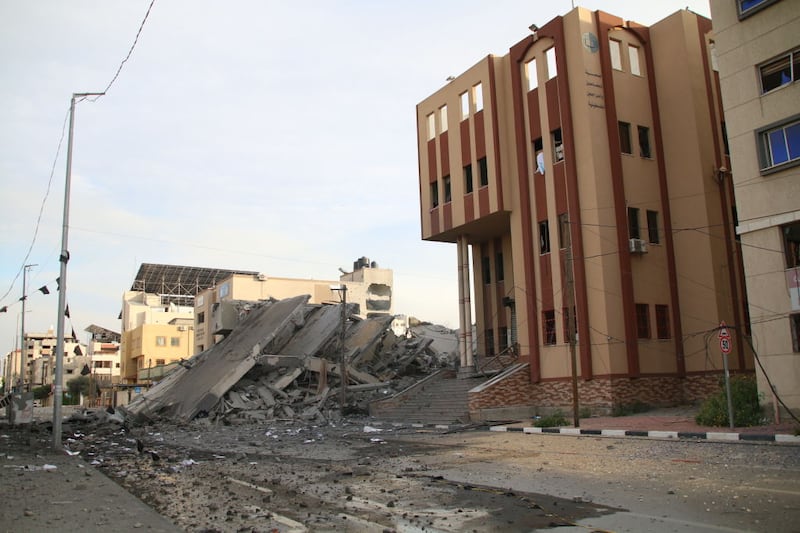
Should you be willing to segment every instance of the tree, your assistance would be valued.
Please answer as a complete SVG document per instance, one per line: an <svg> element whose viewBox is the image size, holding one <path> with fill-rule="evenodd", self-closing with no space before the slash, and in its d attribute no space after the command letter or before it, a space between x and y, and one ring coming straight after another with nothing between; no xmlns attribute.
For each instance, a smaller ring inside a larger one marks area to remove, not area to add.
<svg viewBox="0 0 800 533"><path fill-rule="evenodd" d="M68 391L72 397L76 398L81 395L88 396L90 392L91 381L88 376L80 376L70 380L66 383Z"/></svg>

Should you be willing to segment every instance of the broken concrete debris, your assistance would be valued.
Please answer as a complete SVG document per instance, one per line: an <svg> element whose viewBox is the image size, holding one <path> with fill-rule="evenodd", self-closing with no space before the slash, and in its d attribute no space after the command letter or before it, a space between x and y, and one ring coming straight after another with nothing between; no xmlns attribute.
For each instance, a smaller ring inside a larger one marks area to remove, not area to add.
<svg viewBox="0 0 800 533"><path fill-rule="evenodd" d="M434 329L431 337L419 336L411 328L406 336L398 337L390 329L392 317L360 318L353 316L354 307L349 303L343 314L342 305L311 305L307 295L279 300L272 300L239 306L239 322L224 340L188 360L124 408L127 419L134 423L162 418L185 422L201 417L226 423L242 423L272 420L301 420L324 424L332 412L367 413L369 401L388 396L407 387L420 378L440 368L453 365L456 350L438 351L432 347L449 338L453 347L457 342L455 332L442 328ZM341 340L343 315L345 331L343 347ZM346 406L340 405L343 386ZM343 372L342 353L345 359Z"/></svg>

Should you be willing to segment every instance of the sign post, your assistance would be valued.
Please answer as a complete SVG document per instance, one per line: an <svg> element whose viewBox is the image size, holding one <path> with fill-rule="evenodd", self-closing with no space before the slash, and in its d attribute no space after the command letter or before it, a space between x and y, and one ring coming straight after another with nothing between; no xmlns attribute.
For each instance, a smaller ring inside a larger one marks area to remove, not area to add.
<svg viewBox="0 0 800 533"><path fill-rule="evenodd" d="M732 348L731 336L724 321L720 323L718 336L720 348L722 354L726 389L728 413L729 425L730 429L734 429L734 417L730 381L730 375L728 365L728 354L731 352Z"/></svg>

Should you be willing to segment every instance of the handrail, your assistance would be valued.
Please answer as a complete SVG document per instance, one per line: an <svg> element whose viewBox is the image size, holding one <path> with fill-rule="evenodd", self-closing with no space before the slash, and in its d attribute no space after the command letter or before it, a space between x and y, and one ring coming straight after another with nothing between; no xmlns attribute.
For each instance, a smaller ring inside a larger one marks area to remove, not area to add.
<svg viewBox="0 0 800 533"><path fill-rule="evenodd" d="M496 361L500 366L499 370L502 370L513 364L517 361L519 354L519 347L518 342L510 345L496 355L485 359L483 363L478 369L478 373L485 374L485 369Z"/></svg>

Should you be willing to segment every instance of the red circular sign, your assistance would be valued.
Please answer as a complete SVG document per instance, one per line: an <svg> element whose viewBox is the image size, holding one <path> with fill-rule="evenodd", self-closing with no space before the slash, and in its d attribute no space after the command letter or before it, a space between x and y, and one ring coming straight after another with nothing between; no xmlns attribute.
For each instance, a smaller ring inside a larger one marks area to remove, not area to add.
<svg viewBox="0 0 800 533"><path fill-rule="evenodd" d="M723 354L728 354L730 353L732 348L731 341L729 337L723 337L721 338L720 339L720 348Z"/></svg>

